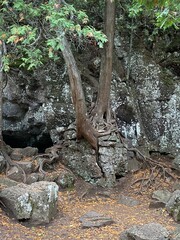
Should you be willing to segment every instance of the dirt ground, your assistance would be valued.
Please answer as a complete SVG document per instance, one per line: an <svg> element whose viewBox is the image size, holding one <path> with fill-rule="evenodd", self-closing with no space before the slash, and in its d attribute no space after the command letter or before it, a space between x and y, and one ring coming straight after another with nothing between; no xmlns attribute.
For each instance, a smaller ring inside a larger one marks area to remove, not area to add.
<svg viewBox="0 0 180 240"><path fill-rule="evenodd" d="M133 225L138 224L144 224L154 222L160 223L169 230L174 230L177 224L173 220L163 208L155 209L150 209L149 206L153 189L149 189L142 194L138 194L139 188L138 184L131 186L134 181L140 177L140 173L136 174L128 174L127 176L120 179L116 187L112 189L106 189L94 187L87 183L81 180L77 180L76 184L74 189L59 192L58 213L54 220L48 226L28 227L24 226L14 220L9 218L1 209L0 212L0 240L59 240L57 239L66 240L118 240L121 232ZM97 228L82 229L79 219L80 217L90 211L95 211L111 217L114 221L113 225ZM120 194L132 197L140 201L140 205L130 207L119 203L118 201ZM160 179L158 185L158 189L169 188L173 182L165 181Z"/></svg>

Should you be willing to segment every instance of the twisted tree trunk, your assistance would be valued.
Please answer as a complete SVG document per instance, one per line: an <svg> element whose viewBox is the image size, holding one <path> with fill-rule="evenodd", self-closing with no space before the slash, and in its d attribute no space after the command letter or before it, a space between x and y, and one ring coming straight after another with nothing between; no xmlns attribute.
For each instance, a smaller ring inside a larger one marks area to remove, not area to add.
<svg viewBox="0 0 180 240"><path fill-rule="evenodd" d="M65 36L62 36L61 45L62 43L62 53L65 60L67 66L70 83L73 104L75 109L76 118L76 122L77 138L79 139L83 137L91 144L93 148L97 149L98 145L97 141L96 132L89 120L87 114L87 110L85 102L84 92L83 91L81 77L73 55L72 51L68 42Z"/></svg>
<svg viewBox="0 0 180 240"><path fill-rule="evenodd" d="M3 64L2 60L3 56L3 43L1 39L0 41L0 140L1 142L3 138L2 137L2 101L3 85Z"/></svg>
<svg viewBox="0 0 180 240"><path fill-rule="evenodd" d="M65 62L67 66L70 83L73 104L75 109L76 118L76 122L77 138L79 139L83 137L89 142L94 149L98 150L98 136L105 135L106 133L99 133L93 126L88 117L84 94L82 86L81 76L80 75L76 62L69 44L66 38L65 34L62 29L58 29L57 35L61 35L60 42L62 47L61 49ZM105 45L102 56L102 61L101 66L99 87L98 96L96 105L94 113L95 113L96 122L99 123L101 119L104 120L109 121L110 117L109 101L110 97L110 89L112 74L112 62L114 39L115 11L115 0L106 0L105 17L105 34L107 35L108 41ZM108 130L107 134L109 134Z"/></svg>

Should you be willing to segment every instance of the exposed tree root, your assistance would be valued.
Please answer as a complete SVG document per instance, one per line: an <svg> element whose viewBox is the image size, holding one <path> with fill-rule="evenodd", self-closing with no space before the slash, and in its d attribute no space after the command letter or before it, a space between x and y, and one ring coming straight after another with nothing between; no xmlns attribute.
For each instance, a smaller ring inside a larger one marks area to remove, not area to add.
<svg viewBox="0 0 180 240"><path fill-rule="evenodd" d="M60 157L59 150L64 146L60 145L55 145L51 147L47 149L46 148L46 152L45 154L41 154L34 157L34 160L38 159L37 160L35 171L39 170L38 171L42 174L44 175L46 174L46 170L45 172L44 169L43 170L45 164L49 164L48 165L53 163L59 159ZM61 164L60 168L65 170L69 172L74 175L71 170L70 170L63 165Z"/></svg>
<svg viewBox="0 0 180 240"><path fill-rule="evenodd" d="M37 160L37 162L35 170L36 172L37 170L44 175L47 173L43 170L44 165L47 164L52 164L55 160L59 158L59 156L58 151L63 147L60 145L56 145L52 146L53 147L47 149L45 154L41 154L34 157L34 160L38 159Z"/></svg>
<svg viewBox="0 0 180 240"><path fill-rule="evenodd" d="M139 151L138 149L134 148L125 148L129 151L133 151L136 155L137 160L144 164L149 170L149 174L147 178L147 172L146 174L145 172L145 176L134 181L131 185L132 186L138 183L140 183L140 190L139 192L141 193L145 191L152 186L158 184L158 179L160 178L165 180L170 177L171 179L176 180L180 179L180 177L172 172L171 166L170 166L163 162L159 162L151 158L146 156ZM138 157L141 156L141 158Z"/></svg>
<svg viewBox="0 0 180 240"><path fill-rule="evenodd" d="M14 162L7 153L6 149L6 145L1 139L0 141L0 150L6 161L6 175L7 173L7 172L10 168L11 167L15 166L16 167L23 173L23 182L26 183L26 174L24 170L20 167L18 163Z"/></svg>
<svg viewBox="0 0 180 240"><path fill-rule="evenodd" d="M153 185L156 185L157 183L157 178L159 177L165 180L169 177L174 180L176 180L180 179L180 176L179 176L172 172L172 167L163 162L159 162L151 158L146 156L140 151L136 148L129 148L126 143L125 140L117 130L120 139L123 145L127 150L127 151L131 151L135 153L136 157L137 160L142 163L142 166L145 166L148 170L149 168L149 174L147 178L147 173L142 177L134 181L131 185L132 186L140 183L140 193L147 190L149 188ZM116 121L116 129L118 129L118 126ZM140 169L135 172L142 170ZM115 113L114 116L115 120L116 119L115 117Z"/></svg>

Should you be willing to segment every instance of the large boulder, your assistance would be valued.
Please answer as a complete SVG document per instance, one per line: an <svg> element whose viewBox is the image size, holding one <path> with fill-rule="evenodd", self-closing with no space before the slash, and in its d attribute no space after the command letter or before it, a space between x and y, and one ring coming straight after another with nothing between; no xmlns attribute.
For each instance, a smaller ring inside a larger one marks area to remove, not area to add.
<svg viewBox="0 0 180 240"><path fill-rule="evenodd" d="M166 208L167 210L170 214L171 215L173 216L174 220L178 222L179 220L180 222L180 190L177 190L173 192L169 200L166 205Z"/></svg>
<svg viewBox="0 0 180 240"><path fill-rule="evenodd" d="M55 217L57 210L58 191L58 187L56 183L52 182L40 181L42 182L37 182L30 185L23 184L19 184L15 186L3 189L0 193L0 199L8 211L18 220L22 220L26 222L31 225L36 225L50 223L51 219Z"/></svg>
<svg viewBox="0 0 180 240"><path fill-rule="evenodd" d="M153 199L163 203L166 204L170 198L172 193L165 189L163 190L158 190L154 191L152 197Z"/></svg>
<svg viewBox="0 0 180 240"><path fill-rule="evenodd" d="M92 183L96 183L97 181L103 177L101 170L96 161L96 154L95 152L89 144L84 140L80 141L82 142L77 143L77 141L72 139L68 142L67 147L64 147L61 152L63 154L63 158L62 163L69 168L76 174L83 178L85 180Z"/></svg>
<svg viewBox="0 0 180 240"><path fill-rule="evenodd" d="M167 191L169 190L163 189L165 190L157 190L153 192L152 197L153 200L150 203L149 207L152 208L161 208L165 207L166 204L169 200L171 196L171 192Z"/></svg>
<svg viewBox="0 0 180 240"><path fill-rule="evenodd" d="M68 130L64 134L64 138L66 142L66 147L62 148L61 152L63 156L62 162L64 165L69 167L72 171L80 176L85 180L94 184L110 187L114 186L116 183L116 178L124 176L127 170L127 150L124 146L120 141L119 137L114 133L99 138L99 145L98 154L90 145L87 141L83 140L79 142L76 141L76 133L74 125L70 125Z"/></svg>
<svg viewBox="0 0 180 240"><path fill-rule="evenodd" d="M170 239L169 236L170 235L168 231L160 224L156 223L150 223L140 226L141 225L136 225L124 231L120 236L120 240L166 240Z"/></svg>

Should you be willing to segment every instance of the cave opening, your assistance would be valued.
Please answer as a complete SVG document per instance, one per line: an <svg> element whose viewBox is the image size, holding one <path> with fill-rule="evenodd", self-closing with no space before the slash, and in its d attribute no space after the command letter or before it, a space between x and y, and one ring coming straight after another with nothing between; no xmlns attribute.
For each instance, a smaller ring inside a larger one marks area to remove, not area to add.
<svg viewBox="0 0 180 240"><path fill-rule="evenodd" d="M4 142L8 145L13 148L24 148L29 146L38 148L38 152L40 153L44 153L46 148L53 146L53 143L49 133L44 133L41 135L34 135L21 133L17 134L10 132L3 132L3 136Z"/></svg>

